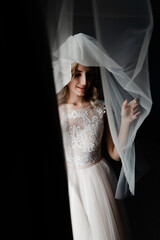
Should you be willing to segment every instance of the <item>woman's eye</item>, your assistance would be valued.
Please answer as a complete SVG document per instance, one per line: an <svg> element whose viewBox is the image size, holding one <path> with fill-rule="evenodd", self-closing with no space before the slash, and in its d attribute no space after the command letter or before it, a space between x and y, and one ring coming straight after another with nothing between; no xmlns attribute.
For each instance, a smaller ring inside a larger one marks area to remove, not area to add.
<svg viewBox="0 0 160 240"><path fill-rule="evenodd" d="M76 76L74 77L80 77L80 73L78 73L74 75Z"/></svg>

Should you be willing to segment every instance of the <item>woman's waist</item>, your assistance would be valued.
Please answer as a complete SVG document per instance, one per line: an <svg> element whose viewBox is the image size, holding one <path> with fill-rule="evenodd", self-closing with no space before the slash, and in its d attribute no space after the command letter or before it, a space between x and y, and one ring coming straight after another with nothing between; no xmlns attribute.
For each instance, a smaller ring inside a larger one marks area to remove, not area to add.
<svg viewBox="0 0 160 240"><path fill-rule="evenodd" d="M81 169L86 168L88 168L96 164L102 160L103 158L101 155L98 159L94 160L90 160L90 162L88 159L88 162L81 162L81 163L73 161L72 162L70 161L66 161L66 163L67 167L72 168L83 168Z"/></svg>
<svg viewBox="0 0 160 240"><path fill-rule="evenodd" d="M99 149L94 149L96 150L88 151L66 151L65 154L66 162L68 165L72 165L76 167L79 166L77 167L82 167L82 168L86 166L89 166L97 162L101 157L101 150Z"/></svg>

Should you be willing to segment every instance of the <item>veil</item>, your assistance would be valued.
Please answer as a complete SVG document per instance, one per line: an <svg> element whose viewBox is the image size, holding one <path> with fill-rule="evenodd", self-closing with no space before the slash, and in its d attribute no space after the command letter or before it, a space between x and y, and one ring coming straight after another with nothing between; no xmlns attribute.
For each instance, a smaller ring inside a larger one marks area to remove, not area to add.
<svg viewBox="0 0 160 240"><path fill-rule="evenodd" d="M87 28L87 22L83 25L84 15L77 12L77 2L72 0L54 1L54 8L50 0L48 3L47 22L51 53L55 86L57 93L71 80L71 63L76 62L86 66L96 66L100 67L101 79L104 98L108 119L110 129L113 141L120 155L122 165L116 189L115 198L120 199L124 198L129 195L134 195L136 178L135 169L140 163L136 163L134 140L136 136L137 131L151 110L152 104L152 100L150 91L148 61L148 49L152 32L153 22L151 8L149 0L133 0L129 1L123 0L91 0L88 15L91 21L94 30L92 33L90 27ZM118 136L121 119L121 106L126 98L130 101L135 98L138 98L141 109L141 114L139 118L132 123L126 145L122 150L118 141ZM144 167L138 178L142 176L145 171L145 164ZM80 10L80 4L85 6L85 0L78 4Z"/></svg>

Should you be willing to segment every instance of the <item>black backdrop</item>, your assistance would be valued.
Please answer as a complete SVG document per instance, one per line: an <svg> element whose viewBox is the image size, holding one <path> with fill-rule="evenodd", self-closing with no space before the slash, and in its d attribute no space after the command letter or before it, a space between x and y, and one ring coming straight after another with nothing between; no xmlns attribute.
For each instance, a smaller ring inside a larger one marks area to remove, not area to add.
<svg viewBox="0 0 160 240"><path fill-rule="evenodd" d="M3 90L4 97L2 103L5 107L4 122L4 141L7 147L3 158L5 163L5 176L2 184L4 187L3 203L4 216L3 220L6 239L13 237L17 239L72 239L66 176L64 166L64 159L61 141L61 135L58 118L56 99L54 89L50 55L46 29L44 22L44 17L46 1L22 1L19 3L5 1L3 14L4 32L2 32L2 40L4 39L5 52L2 71L2 81L5 86ZM142 239L160 239L159 220L160 222L160 211L158 195L159 183L159 170L160 164L159 149L160 145L159 136L160 111L159 106L160 99L159 94L159 63L160 49L159 45L160 39L160 9L157 1L151 0L154 18L154 28L149 50L149 61L151 85L151 89L153 101L153 105L151 113L138 131L136 143L138 148L141 149L141 156L145 158L150 166L150 171L136 184L136 196L126 199L125 203L133 233L133 239L137 240Z"/></svg>

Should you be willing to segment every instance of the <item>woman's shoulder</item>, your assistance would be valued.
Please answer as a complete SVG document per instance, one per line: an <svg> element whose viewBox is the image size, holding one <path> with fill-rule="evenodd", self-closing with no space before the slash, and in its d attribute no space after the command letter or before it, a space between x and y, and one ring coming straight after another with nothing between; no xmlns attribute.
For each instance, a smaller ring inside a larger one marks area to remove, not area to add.
<svg viewBox="0 0 160 240"><path fill-rule="evenodd" d="M96 99L92 104L92 105L96 110L101 111L104 113L106 112L106 109L104 101L99 99Z"/></svg>
<svg viewBox="0 0 160 240"><path fill-rule="evenodd" d="M97 99L91 104L95 107L102 108L106 107L105 106L105 104L103 100Z"/></svg>
<svg viewBox="0 0 160 240"><path fill-rule="evenodd" d="M68 108L68 106L65 102L64 104L60 104L58 107L59 114L60 118L61 119L63 115L67 110Z"/></svg>
<svg viewBox="0 0 160 240"><path fill-rule="evenodd" d="M64 102L64 104L60 104L58 107L59 112L60 111L62 111L67 108L65 107L67 106Z"/></svg>

